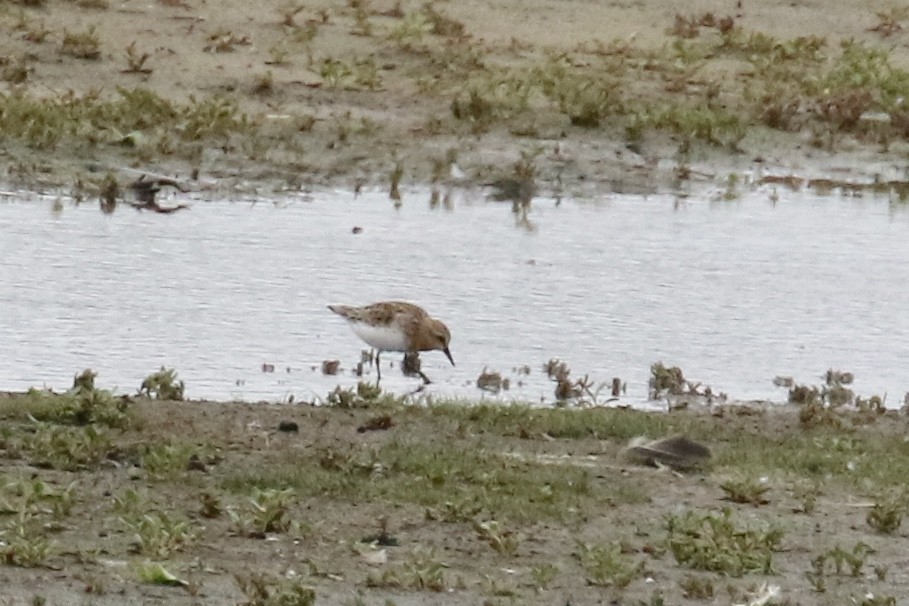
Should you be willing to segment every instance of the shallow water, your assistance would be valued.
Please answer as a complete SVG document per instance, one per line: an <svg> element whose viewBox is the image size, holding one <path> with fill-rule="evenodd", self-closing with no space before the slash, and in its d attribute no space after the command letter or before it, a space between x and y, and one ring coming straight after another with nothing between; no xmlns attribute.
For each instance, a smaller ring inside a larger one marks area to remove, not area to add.
<svg viewBox="0 0 909 606"><path fill-rule="evenodd" d="M650 364L657 361L682 367L687 377L737 398L785 399L785 392L770 383L775 375L793 375L798 382L817 383L829 367L855 372L858 394L888 393L888 405L898 405L909 388L909 313L909 215L881 198L817 197L805 192L781 192L779 202L770 202L769 189L755 189L737 200L718 202L710 191L689 197L612 195L593 201L535 199L530 216L534 230L517 227L508 205L484 202L479 195L461 196L451 211L429 208L427 192L406 192L404 206L396 211L383 193L322 192L276 204L244 201L196 201L191 210L167 216L124 209L104 216L93 203L52 212L49 200L0 203L0 350L4 367L0 389L19 390L34 386L69 388L74 374L86 367L99 372L98 385L134 393L143 378L163 365L176 368L187 385L187 397L273 401L322 397L337 384L355 385L351 371L364 347L342 320L325 309L328 303L359 304L397 298L418 302L451 327L454 369L439 351L423 354L423 369L435 381L429 393L477 398L485 395L474 384L484 366L513 378L504 400L552 401L553 386L541 368L552 357L566 361L576 376L588 375L598 382L620 376L629 386L624 401L638 406L645 401ZM420 383L384 367L384 387L403 393ZM322 376L320 362L337 357L343 363L340 376ZM526 377L512 371L526 364L532 370ZM399 354L386 354L384 362L399 362Z"/></svg>

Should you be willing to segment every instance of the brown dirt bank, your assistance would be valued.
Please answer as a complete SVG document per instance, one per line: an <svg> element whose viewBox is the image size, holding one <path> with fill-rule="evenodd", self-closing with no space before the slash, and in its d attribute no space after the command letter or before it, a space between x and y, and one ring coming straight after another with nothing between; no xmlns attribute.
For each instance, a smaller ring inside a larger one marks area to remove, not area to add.
<svg viewBox="0 0 909 606"><path fill-rule="evenodd" d="M594 191L650 191L760 166L777 172L832 176L849 180L902 178L906 127L901 94L909 92L904 12L882 1L861 5L825 0L810 2L688 2L683 10L654 0L631 3L551 0L482 2L286 2L196 1L20 0L0 3L0 85L6 92L0 112L6 181L30 187L92 184L108 171L128 167L187 178L197 170L202 179L195 186L280 191L330 184L386 184L398 164L406 183L446 179L453 158L472 183L508 176L523 155L545 192L587 193ZM143 88L152 96L125 96Z"/></svg>
<svg viewBox="0 0 909 606"><path fill-rule="evenodd" d="M0 572L4 598L11 604L328 604L745 604L775 586L779 594L763 604L892 604L909 590L901 521L907 498L900 484L909 468L904 416L898 413L819 412L812 417L790 408L719 407L711 415L687 411L665 414L612 409L533 409L519 406L409 405L383 394L361 408L162 401L114 397L107 391L90 389L66 394L4 394L0 399ZM661 437L680 433L709 446L714 456L704 470L685 474L635 465L620 455L633 436Z"/></svg>

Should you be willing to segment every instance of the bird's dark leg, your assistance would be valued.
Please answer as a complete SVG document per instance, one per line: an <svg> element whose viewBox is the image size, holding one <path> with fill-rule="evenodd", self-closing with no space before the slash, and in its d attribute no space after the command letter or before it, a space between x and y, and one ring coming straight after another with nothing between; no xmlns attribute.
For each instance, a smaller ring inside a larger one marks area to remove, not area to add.
<svg viewBox="0 0 909 606"><path fill-rule="evenodd" d="M381 350L376 350L375 364L377 372L377 387L381 380L381 369L380 358Z"/></svg>
<svg viewBox="0 0 909 606"><path fill-rule="evenodd" d="M419 357L419 352L405 352L402 364L402 370L406 376L420 376L423 380L425 384L430 384L431 380L421 371L421 361Z"/></svg>

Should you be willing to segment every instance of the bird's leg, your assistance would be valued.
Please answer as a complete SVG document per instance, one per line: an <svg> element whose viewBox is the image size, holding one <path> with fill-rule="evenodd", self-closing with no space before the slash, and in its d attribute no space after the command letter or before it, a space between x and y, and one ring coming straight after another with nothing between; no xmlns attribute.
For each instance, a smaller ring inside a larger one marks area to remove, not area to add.
<svg viewBox="0 0 909 606"><path fill-rule="evenodd" d="M419 357L419 352L413 351L415 352L406 352L403 359L402 368L405 375L410 376L419 376L424 380L424 385L432 382L421 370L421 361Z"/></svg>
<svg viewBox="0 0 909 606"><path fill-rule="evenodd" d="M377 387L381 380L381 369L380 358L381 350L377 350L375 358L375 364L377 372Z"/></svg>

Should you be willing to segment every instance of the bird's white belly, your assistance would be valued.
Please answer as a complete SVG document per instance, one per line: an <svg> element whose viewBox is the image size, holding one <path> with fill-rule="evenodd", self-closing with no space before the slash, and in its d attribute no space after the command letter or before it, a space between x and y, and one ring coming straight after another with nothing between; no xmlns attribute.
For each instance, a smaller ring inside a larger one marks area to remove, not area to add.
<svg viewBox="0 0 909 606"><path fill-rule="evenodd" d="M361 322L352 322L351 325L354 331L361 339L374 348L383 351L408 351L409 347L408 341L404 332L392 326L376 326Z"/></svg>

